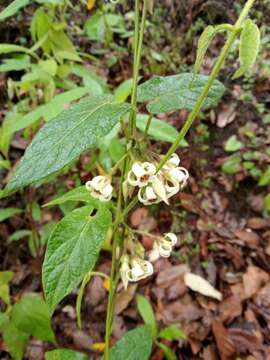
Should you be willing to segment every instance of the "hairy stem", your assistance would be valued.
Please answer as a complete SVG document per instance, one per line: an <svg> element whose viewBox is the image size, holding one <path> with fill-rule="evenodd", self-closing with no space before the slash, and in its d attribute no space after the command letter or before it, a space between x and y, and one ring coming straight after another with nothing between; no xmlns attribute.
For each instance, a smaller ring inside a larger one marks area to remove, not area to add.
<svg viewBox="0 0 270 360"><path fill-rule="evenodd" d="M245 5L238 19L233 27L233 29L230 33L226 42L212 70L208 80L201 94L195 104L193 109L189 115L186 121L173 144L166 154L160 162L157 169L158 172L176 150L179 144L184 138L200 111L204 101L206 98L213 83L217 77L224 64L226 58L234 42L238 35L239 31L239 27L241 27L255 1L256 0L248 0Z"/></svg>

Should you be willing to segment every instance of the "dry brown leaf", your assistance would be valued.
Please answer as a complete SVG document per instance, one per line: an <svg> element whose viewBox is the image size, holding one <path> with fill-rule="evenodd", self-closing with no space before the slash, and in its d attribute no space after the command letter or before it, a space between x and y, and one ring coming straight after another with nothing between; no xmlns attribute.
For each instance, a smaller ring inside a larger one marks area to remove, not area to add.
<svg viewBox="0 0 270 360"><path fill-rule="evenodd" d="M234 105L229 105L231 106L225 106L223 111L219 112L219 114L217 120L217 126L221 128L223 128L229 124L235 119L236 115Z"/></svg>
<svg viewBox="0 0 270 360"><path fill-rule="evenodd" d="M230 338L228 334L228 330L223 326L222 322L215 320L212 325L212 329L217 345L219 351L223 360L227 359L234 355L236 350L233 342Z"/></svg>
<svg viewBox="0 0 270 360"><path fill-rule="evenodd" d="M243 276L243 281L245 297L249 298L257 294L257 293L263 285L264 285L269 281L270 277L266 272L259 268L255 266L249 266L246 272Z"/></svg>
<svg viewBox="0 0 270 360"><path fill-rule="evenodd" d="M249 229L245 229L247 230L239 230L235 231L235 236L236 236L245 243L249 246L255 247L258 246L260 238L259 237L256 233Z"/></svg>

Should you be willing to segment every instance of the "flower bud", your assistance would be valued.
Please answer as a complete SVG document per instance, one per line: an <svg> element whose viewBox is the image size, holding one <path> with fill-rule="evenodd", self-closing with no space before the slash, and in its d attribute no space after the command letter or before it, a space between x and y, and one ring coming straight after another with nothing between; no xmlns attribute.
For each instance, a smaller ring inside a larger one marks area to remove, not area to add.
<svg viewBox="0 0 270 360"><path fill-rule="evenodd" d="M129 258L128 255L123 255L120 261L121 261L120 274L121 279L123 283L125 290L127 290L129 280L128 275L128 274L130 270L129 262Z"/></svg>

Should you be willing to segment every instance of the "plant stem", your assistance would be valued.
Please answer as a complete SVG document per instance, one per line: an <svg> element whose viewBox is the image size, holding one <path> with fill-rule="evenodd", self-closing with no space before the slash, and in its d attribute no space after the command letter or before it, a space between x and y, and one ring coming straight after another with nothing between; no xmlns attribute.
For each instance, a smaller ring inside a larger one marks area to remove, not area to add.
<svg viewBox="0 0 270 360"><path fill-rule="evenodd" d="M239 32L239 27L241 27L255 1L256 0L248 0L245 5L238 19L233 27L233 29L229 35L227 40L214 66L207 82L201 94L195 104L193 109L189 115L186 121L173 144L166 154L160 162L157 168L157 173L167 161L177 148L179 144L184 138L200 111L204 101L207 96L212 85L218 75L224 64L224 62Z"/></svg>
<svg viewBox="0 0 270 360"><path fill-rule="evenodd" d="M135 7L135 24L134 53L134 57L133 80L133 85L131 99L131 105L132 105L129 118L129 136L131 137L136 127L136 114L137 94L137 90L139 74L141 59L141 55L145 28L146 18L147 11L146 0L144 0L143 5L142 17L141 19L140 30L139 27L139 0L136 0Z"/></svg>
<svg viewBox="0 0 270 360"><path fill-rule="evenodd" d="M149 115L145 129L144 134L142 140L142 141L146 140L148 131L150 127L153 117L153 114L149 114Z"/></svg>

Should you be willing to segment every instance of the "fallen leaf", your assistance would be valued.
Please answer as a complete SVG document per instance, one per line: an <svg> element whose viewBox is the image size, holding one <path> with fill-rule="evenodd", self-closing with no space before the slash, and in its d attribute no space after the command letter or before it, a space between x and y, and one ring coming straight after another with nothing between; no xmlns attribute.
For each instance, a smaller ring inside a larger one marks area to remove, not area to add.
<svg viewBox="0 0 270 360"><path fill-rule="evenodd" d="M226 106L223 108L225 109L220 112L219 113L217 120L217 125L219 128L223 128L234 120L236 116L234 105L229 105L231 106Z"/></svg>
<svg viewBox="0 0 270 360"><path fill-rule="evenodd" d="M251 322L245 322L245 323L229 328L228 331L229 337L234 344L237 349L237 353L239 354L241 353L252 352L256 350L261 350L263 347L261 342L259 338L257 337L255 332L256 330L255 324Z"/></svg>
<svg viewBox="0 0 270 360"><path fill-rule="evenodd" d="M137 209L133 211L130 217L130 221L132 226L136 228L137 226L138 228L140 224L145 221L149 214L148 209L144 208L137 208Z"/></svg>
<svg viewBox="0 0 270 360"><path fill-rule="evenodd" d="M206 280L198 275L192 273L188 273L184 275L184 281L187 287L191 288L190 289L203 295L211 297L221 301L222 297L222 294L217 290Z"/></svg>
<svg viewBox="0 0 270 360"><path fill-rule="evenodd" d="M245 297L248 299L257 294L261 287L263 286L269 281L270 277L266 272L259 268L252 265L248 267L246 272L243 276L243 281Z"/></svg>
<svg viewBox="0 0 270 360"><path fill-rule="evenodd" d="M223 326L222 322L215 320L212 325L212 329L217 345L219 351L221 355L222 360L225 359L229 358L235 354L236 350L235 346L233 342L230 338L228 334L228 330Z"/></svg>
<svg viewBox="0 0 270 360"><path fill-rule="evenodd" d="M239 230L235 231L235 236L251 247L255 247L259 245L259 241L260 239L258 235L256 233L249 229L245 230Z"/></svg>
<svg viewBox="0 0 270 360"><path fill-rule="evenodd" d="M115 313L117 315L119 314L128 307L129 304L132 300L134 298L137 287L137 284L131 284L133 285L129 285L127 290L122 292L118 293L116 298Z"/></svg>
<svg viewBox="0 0 270 360"><path fill-rule="evenodd" d="M169 286L172 282L176 280L177 278L182 277L187 273L191 271L190 270L189 267L185 264L181 264L179 265L173 266L167 269L160 271L157 277L156 282L158 286L165 287L165 288Z"/></svg>
<svg viewBox="0 0 270 360"><path fill-rule="evenodd" d="M270 219L259 218L257 217L252 217L254 218L250 218L247 223L248 227L254 229L262 229L270 227Z"/></svg>

